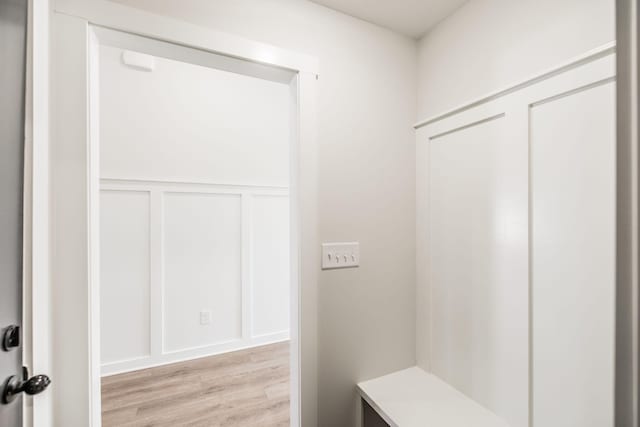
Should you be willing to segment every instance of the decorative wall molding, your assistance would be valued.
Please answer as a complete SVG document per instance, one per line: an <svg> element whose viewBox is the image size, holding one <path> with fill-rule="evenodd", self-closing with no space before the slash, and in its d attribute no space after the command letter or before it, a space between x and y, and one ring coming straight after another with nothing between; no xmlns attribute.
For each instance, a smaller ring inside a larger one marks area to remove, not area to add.
<svg viewBox="0 0 640 427"><path fill-rule="evenodd" d="M145 189L150 188L174 190L177 188L183 188L186 190L197 188L208 188L214 190L220 190L239 193L244 190L254 192L266 192L264 193L276 192L284 194L288 194L288 186L230 182L218 182L214 183L205 181L197 181L186 179L166 180L162 180L150 177L140 178L128 178L102 177L100 181L103 189L121 189L140 188Z"/></svg>
<svg viewBox="0 0 640 427"><path fill-rule="evenodd" d="M586 90L592 89L605 84L615 82L617 77L612 76L611 77L607 77L579 87L571 89L567 91L559 93L537 101L530 103L529 106L531 108L545 104L545 103L552 102L565 97L574 95Z"/></svg>
<svg viewBox="0 0 640 427"><path fill-rule="evenodd" d="M500 114L493 115L461 126L430 136L430 140L432 141L439 138L452 134L452 133L467 129L476 126L487 123L494 120L502 118L507 114L505 113L498 113Z"/></svg>
<svg viewBox="0 0 640 427"><path fill-rule="evenodd" d="M611 144L615 135L612 131L609 139L602 129L611 125L610 96L616 83L616 45L612 43L580 56L546 72L416 124L417 264L417 285L424 296L417 307L419 321L417 333L428 344L419 349L430 364L429 369L514 425L527 425L533 415L532 393L558 393L554 390L533 388L534 376L545 368L547 373L567 362L560 359L553 365L534 365L533 338L534 317L540 318L549 307L534 306L532 294L542 288L531 276L533 244L532 177L539 177L547 164L531 165L532 139L536 137L563 146L563 137L540 136L546 124L533 125L534 112L570 101L572 97L592 96L588 100L556 114L554 125L572 141L581 126L602 131L595 143L593 131L586 131L579 140L590 150ZM594 419L604 414L607 419L611 408L606 382L607 370L613 363L600 363L609 357L606 346L590 350L583 360L576 356L576 348L565 338L564 354L571 354L575 369L583 369L590 361L602 367L594 377L599 384L591 390L573 390L584 400L588 394L600 390L598 398L603 404L593 410ZM460 279L459 272L469 271L482 262L477 258L492 255L492 275L478 270L466 281ZM482 249L469 256L463 249L478 241L463 241L468 234L487 239ZM491 353L502 362L496 372L490 360L461 350L472 348ZM594 284L584 279L581 283L580 298L593 300ZM607 306L598 311L605 336L612 318ZM446 316L451 312L475 314L466 321L452 324ZM593 317L577 322L581 313L567 312L565 318L584 325ZM483 374L482 379L464 372L469 365ZM604 159L597 173L606 174L611 163ZM575 172L577 168L570 158L565 161L567 170ZM538 352L553 346L536 340ZM583 200L585 208L593 218L594 206ZM446 246L460 229L466 232L457 235L459 242ZM492 307L492 318L481 311L488 305ZM476 197L471 205L460 207L468 197ZM595 195L596 186L592 183L584 185ZM592 267L606 257L593 257ZM576 211L575 223L586 220ZM563 333L561 318L557 314L559 333ZM576 150L576 162L586 154ZM468 292L466 286L473 281L474 290ZM466 221L465 212L470 212L473 219ZM473 258L475 263L465 262L465 256ZM494 176L483 175L482 167ZM603 247L610 242L587 247ZM571 390L575 384L564 384ZM596 170L591 157L591 170ZM554 158L550 152L544 159ZM566 116L566 128L561 119ZM606 213L607 200L602 205Z"/></svg>
<svg viewBox="0 0 640 427"><path fill-rule="evenodd" d="M414 130L444 119L489 102L509 94L523 89L588 63L609 55L615 53L616 49L616 42L611 42L572 59L560 65L540 73L536 74L525 80L508 85L503 88L444 112L418 122L414 126Z"/></svg>
<svg viewBox="0 0 640 427"><path fill-rule="evenodd" d="M286 187L209 183L200 182L117 179L101 179L100 192L135 193L146 193L149 197L149 355L137 355L117 361L102 362L102 375L104 376L233 351L288 340L290 334L289 330L273 330L256 332L252 326L254 313L252 249L254 245L252 225L253 203L254 198L280 198L288 200L289 191ZM194 347L187 347L176 350L168 349L165 342L166 336L165 277L164 269L165 249L165 197L176 194L211 196L217 195L237 196L241 206L239 222L241 226L239 247L241 287L241 335L236 339L225 340ZM118 215L126 215L126 211L121 211ZM285 306L286 311L289 306L288 301Z"/></svg>
<svg viewBox="0 0 640 427"><path fill-rule="evenodd" d="M161 354L155 357L143 357L128 359L112 363L102 364L102 377L108 376L175 363L242 350L258 346L272 344L287 341L291 338L288 331L284 331L248 339L235 340L214 345L191 348L178 352L169 352Z"/></svg>

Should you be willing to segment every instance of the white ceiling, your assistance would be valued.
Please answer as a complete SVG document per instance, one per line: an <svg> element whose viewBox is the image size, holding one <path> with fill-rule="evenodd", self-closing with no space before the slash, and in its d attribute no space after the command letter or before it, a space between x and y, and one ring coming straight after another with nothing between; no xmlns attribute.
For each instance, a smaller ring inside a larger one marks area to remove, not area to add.
<svg viewBox="0 0 640 427"><path fill-rule="evenodd" d="M387 28L414 38L418 38L425 34L429 29L469 0L310 0L316 3Z"/></svg>

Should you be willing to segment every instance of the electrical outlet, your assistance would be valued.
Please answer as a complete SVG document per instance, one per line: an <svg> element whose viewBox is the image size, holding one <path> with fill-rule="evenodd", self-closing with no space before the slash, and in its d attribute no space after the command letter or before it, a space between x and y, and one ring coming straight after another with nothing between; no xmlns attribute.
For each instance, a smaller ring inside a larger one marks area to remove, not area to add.
<svg viewBox="0 0 640 427"><path fill-rule="evenodd" d="M351 268L358 267L360 261L359 242L347 242L345 243L326 243L322 244L322 269L330 269Z"/></svg>
<svg viewBox="0 0 640 427"><path fill-rule="evenodd" d="M211 319L212 313L210 310L202 310L200 313L200 324L203 325L208 325L211 323Z"/></svg>

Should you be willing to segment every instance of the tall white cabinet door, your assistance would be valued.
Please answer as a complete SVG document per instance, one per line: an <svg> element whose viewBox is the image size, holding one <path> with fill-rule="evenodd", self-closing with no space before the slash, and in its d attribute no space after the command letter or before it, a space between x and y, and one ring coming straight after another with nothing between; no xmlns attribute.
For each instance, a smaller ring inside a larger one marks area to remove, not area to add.
<svg viewBox="0 0 640 427"><path fill-rule="evenodd" d="M530 110L531 234L532 379L533 426L538 427L613 427L615 235L615 83L611 82L571 93L532 106Z"/></svg>

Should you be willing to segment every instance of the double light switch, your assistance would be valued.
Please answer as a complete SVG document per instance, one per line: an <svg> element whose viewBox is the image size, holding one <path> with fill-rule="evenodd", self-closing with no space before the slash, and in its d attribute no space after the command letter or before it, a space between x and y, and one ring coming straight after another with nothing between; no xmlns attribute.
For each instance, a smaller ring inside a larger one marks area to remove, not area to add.
<svg viewBox="0 0 640 427"><path fill-rule="evenodd" d="M352 268L358 266L360 261L359 244L358 242L347 242L345 243L326 243L322 244L322 269Z"/></svg>

